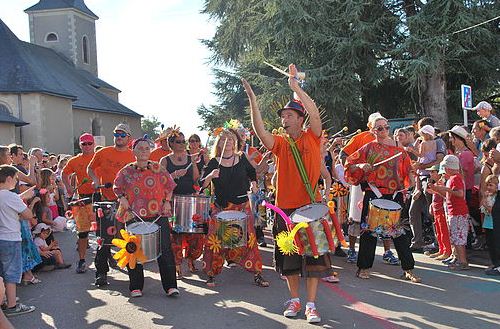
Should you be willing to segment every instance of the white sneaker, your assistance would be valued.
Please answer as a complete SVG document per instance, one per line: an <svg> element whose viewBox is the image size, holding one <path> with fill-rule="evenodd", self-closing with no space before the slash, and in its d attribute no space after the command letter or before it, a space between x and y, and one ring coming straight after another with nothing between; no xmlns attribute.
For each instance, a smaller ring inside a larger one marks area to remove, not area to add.
<svg viewBox="0 0 500 329"><path fill-rule="evenodd" d="M136 290L132 290L130 293L130 296L133 298L142 297L142 295L143 295L141 290L137 289Z"/></svg>
<svg viewBox="0 0 500 329"><path fill-rule="evenodd" d="M171 297L174 296L178 296L180 293L178 289L174 288L169 288L167 292L167 296Z"/></svg>
<svg viewBox="0 0 500 329"><path fill-rule="evenodd" d="M308 323L316 323L321 322L321 319L318 312L315 308L306 308L305 312L306 318Z"/></svg>

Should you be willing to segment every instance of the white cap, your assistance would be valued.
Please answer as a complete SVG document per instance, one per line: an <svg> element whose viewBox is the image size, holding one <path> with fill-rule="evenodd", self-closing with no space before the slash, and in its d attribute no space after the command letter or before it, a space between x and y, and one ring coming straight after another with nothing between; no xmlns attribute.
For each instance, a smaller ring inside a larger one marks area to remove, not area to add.
<svg viewBox="0 0 500 329"><path fill-rule="evenodd" d="M42 232L42 230L51 230L51 227L48 225L44 223L39 223L34 227L33 232L34 234L38 234Z"/></svg>
<svg viewBox="0 0 500 329"><path fill-rule="evenodd" d="M461 169L460 168L460 162L458 157L454 155L446 155L440 164L441 168L447 168L457 170Z"/></svg>
<svg viewBox="0 0 500 329"><path fill-rule="evenodd" d="M424 125L418 132L419 134L423 133L428 134L434 137L435 135L435 128L430 125Z"/></svg>

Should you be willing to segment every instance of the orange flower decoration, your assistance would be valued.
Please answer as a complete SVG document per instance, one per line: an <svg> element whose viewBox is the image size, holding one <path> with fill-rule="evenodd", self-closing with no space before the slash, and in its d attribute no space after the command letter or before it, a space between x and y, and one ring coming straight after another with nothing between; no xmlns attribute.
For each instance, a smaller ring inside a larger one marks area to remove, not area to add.
<svg viewBox="0 0 500 329"><path fill-rule="evenodd" d="M210 249L211 250L215 253L218 253L221 249L221 242L215 234L211 234L208 238L207 243Z"/></svg>
<svg viewBox="0 0 500 329"><path fill-rule="evenodd" d="M122 249L116 253L113 258L118 261L117 264L122 269L128 265L131 269L135 269L137 261L144 263L147 259L143 252L141 248L141 237L134 235L129 235L129 233L123 229L121 229L120 232L123 239L113 239L112 244Z"/></svg>

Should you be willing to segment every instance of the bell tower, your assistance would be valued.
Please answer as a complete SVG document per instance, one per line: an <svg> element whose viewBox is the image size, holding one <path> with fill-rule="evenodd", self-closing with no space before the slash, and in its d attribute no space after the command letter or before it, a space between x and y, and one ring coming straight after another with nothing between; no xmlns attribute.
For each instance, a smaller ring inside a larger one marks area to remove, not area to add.
<svg viewBox="0 0 500 329"><path fill-rule="evenodd" d="M30 42L34 44L53 49L64 56L78 68L88 71L97 77L98 73L97 61L96 34L95 22L98 18L85 4L84 0L41 0L37 3L24 11L29 15Z"/></svg>

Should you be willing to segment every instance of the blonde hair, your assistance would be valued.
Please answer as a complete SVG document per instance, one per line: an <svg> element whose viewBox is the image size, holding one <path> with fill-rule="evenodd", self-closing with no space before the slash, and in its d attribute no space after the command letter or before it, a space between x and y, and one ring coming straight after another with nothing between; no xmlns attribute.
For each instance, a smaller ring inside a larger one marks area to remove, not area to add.
<svg viewBox="0 0 500 329"><path fill-rule="evenodd" d="M500 184L499 183L499 180L497 175L491 174L486 177L485 182L487 184L491 182L492 183L496 185Z"/></svg>
<svg viewBox="0 0 500 329"><path fill-rule="evenodd" d="M229 130L223 130L217 137L213 146L211 154L213 158L222 156L222 151L223 145L219 145L222 138L229 138L233 139L234 144L233 147L234 153L237 154L238 152L238 139L237 135L233 132Z"/></svg>

